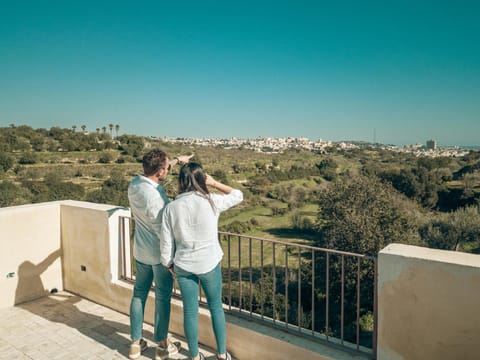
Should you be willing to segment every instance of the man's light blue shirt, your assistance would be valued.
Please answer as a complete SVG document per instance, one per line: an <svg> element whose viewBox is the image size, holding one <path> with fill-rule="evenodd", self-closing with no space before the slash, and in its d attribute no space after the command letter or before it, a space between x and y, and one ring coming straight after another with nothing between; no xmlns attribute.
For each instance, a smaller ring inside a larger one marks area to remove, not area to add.
<svg viewBox="0 0 480 360"><path fill-rule="evenodd" d="M147 265L155 265L160 263L160 242L159 237L162 225L162 216L164 207L170 202L162 186L150 179L142 175L137 175L130 183L128 189L128 195L130 206L135 222L134 247L134 258Z"/></svg>

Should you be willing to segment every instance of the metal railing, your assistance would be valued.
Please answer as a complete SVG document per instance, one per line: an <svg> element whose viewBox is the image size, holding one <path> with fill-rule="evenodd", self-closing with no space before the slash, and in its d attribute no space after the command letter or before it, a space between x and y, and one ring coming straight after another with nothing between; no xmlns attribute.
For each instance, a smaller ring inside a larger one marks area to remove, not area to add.
<svg viewBox="0 0 480 360"><path fill-rule="evenodd" d="M302 336L323 340L369 354L376 359L376 298L377 258L369 256L294 243L224 232L219 232L219 239L224 252L222 263L223 289L225 310L234 315L240 316ZM134 272L132 258L130 228L130 217L120 219L122 278L132 282ZM180 296L176 286L173 295ZM200 292L199 301L206 302Z"/></svg>

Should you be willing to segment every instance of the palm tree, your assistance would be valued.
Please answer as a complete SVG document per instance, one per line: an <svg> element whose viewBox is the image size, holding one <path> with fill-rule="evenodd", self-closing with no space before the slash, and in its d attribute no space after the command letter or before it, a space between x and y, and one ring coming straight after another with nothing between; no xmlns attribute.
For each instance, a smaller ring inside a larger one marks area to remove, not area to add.
<svg viewBox="0 0 480 360"><path fill-rule="evenodd" d="M113 131L114 125L110 123L109 126L111 136L113 137Z"/></svg>
<svg viewBox="0 0 480 360"><path fill-rule="evenodd" d="M81 127L83 132L85 133L86 127L86 125L82 125Z"/></svg>
<svg viewBox="0 0 480 360"><path fill-rule="evenodd" d="M115 125L116 138L117 136L118 138L118 134L120 127L120 125L116 124L118 125Z"/></svg>
<svg viewBox="0 0 480 360"><path fill-rule="evenodd" d="M73 132L75 132L77 127L78 126L74 125L72 127Z"/></svg>
<svg viewBox="0 0 480 360"><path fill-rule="evenodd" d="M103 125L102 130L104 135L106 133L106 129L108 129L104 126Z"/></svg>
<svg viewBox="0 0 480 360"><path fill-rule="evenodd" d="M96 133L99 134L100 132L100 128L96 128Z"/></svg>

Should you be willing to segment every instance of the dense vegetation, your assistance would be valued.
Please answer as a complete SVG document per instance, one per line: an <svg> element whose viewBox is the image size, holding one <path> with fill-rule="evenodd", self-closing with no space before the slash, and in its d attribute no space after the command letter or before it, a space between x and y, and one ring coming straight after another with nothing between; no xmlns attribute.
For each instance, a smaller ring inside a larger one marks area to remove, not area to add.
<svg viewBox="0 0 480 360"><path fill-rule="evenodd" d="M342 151L332 147L325 155L302 150L290 150L283 153L272 154L243 149L228 150L220 147L185 146L132 135L118 135L119 125L115 126L116 137L111 124L109 133L106 127L93 133L83 131L53 127L48 130L13 125L0 129L0 207L65 199L73 199L127 206L126 190L130 178L141 171L141 156L146 149L157 146L166 150L169 154L194 153L196 161L201 162L212 175L242 189L245 193L246 200L241 207L225 214L221 221L223 230L267 237L312 241L318 245L357 252L374 254L390 242L400 242L427 246L435 248L476 252L480 251L480 152L473 151L463 158L420 158L366 146L360 149ZM175 191L175 168L164 186L173 198Z"/></svg>

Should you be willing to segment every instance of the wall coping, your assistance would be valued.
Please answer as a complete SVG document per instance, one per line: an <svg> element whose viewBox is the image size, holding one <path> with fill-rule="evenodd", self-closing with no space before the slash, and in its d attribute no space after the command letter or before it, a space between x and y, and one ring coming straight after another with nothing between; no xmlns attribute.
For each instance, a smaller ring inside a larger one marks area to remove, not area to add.
<svg viewBox="0 0 480 360"><path fill-rule="evenodd" d="M379 255L394 255L409 258L426 260L472 267L480 267L480 256L475 254L445 250L434 249L416 246L392 243L380 251Z"/></svg>

